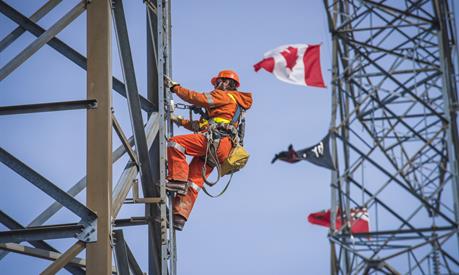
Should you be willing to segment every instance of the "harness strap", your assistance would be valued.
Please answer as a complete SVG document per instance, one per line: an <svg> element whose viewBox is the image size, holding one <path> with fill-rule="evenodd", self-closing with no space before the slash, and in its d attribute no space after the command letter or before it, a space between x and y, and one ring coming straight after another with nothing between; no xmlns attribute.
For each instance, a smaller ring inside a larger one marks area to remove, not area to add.
<svg viewBox="0 0 459 275"><path fill-rule="evenodd" d="M209 119L213 122L218 123L232 124L235 125L236 122L238 122L241 115L241 109L242 109L235 99L234 95L227 93L227 94L236 105L237 107L232 119L230 120L218 117L216 117Z"/></svg>
<svg viewBox="0 0 459 275"><path fill-rule="evenodd" d="M242 109L239 104L235 103L237 104L237 108L234 116L233 117L233 118L230 123L233 124L234 124L239 121L239 120L241 113L241 109Z"/></svg>
<svg viewBox="0 0 459 275"><path fill-rule="evenodd" d="M219 161L217 156L217 152L220 140L214 140L212 136L212 132L209 130L206 134L207 142L204 164L202 168L201 175L205 183L211 186L215 185L220 179L220 173L221 169ZM209 156L210 156L210 158L215 160L215 167L217 167L217 179L213 182L208 181L206 177L207 164L209 160ZM217 148L214 147L217 146Z"/></svg>
<svg viewBox="0 0 459 275"><path fill-rule="evenodd" d="M230 178L226 185L223 189L219 194L215 195L210 194L205 187L204 185L202 188L202 189L205 193L207 195L210 197L215 198L219 197L225 193L229 186L231 182L233 174L231 174Z"/></svg>
<svg viewBox="0 0 459 275"><path fill-rule="evenodd" d="M228 96L236 103L237 107L237 108L233 117L230 123L233 124L234 124L239 121L241 114L241 107L238 103L233 94L228 93Z"/></svg>

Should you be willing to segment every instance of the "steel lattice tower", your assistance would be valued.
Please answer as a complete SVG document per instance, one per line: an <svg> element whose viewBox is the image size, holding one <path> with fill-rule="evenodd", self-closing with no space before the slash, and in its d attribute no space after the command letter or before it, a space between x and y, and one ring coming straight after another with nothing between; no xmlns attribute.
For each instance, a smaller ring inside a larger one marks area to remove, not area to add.
<svg viewBox="0 0 459 275"><path fill-rule="evenodd" d="M333 104L331 128L334 134L332 149L339 170L332 175L332 222L338 214L347 222L342 228L332 228L330 232L332 274L453 274L459 272L458 233L459 210L458 205L459 166L457 161L459 146L456 115L458 109L455 71L457 52L455 23L450 2L439 0L374 1L370 0L324 0L333 41ZM367 208L370 219L370 233L349 233L350 208Z"/></svg>
<svg viewBox="0 0 459 275"><path fill-rule="evenodd" d="M9 251L52 261L42 274L54 274L62 268L73 274L144 274L139 265L124 236L129 235L131 226L146 226L148 233L143 237L148 245L148 274L176 275L175 233L172 222L167 223L168 217L172 221L171 198L165 192L166 139L171 133L167 101L170 95L163 83L163 74L171 74L171 27L170 0L158 1L124 1L129 5L141 5L145 7L147 47L143 55L146 61L147 89L144 97L138 88L122 0L89 0L75 1L76 5L46 30L40 26L39 20L58 6L61 0L49 0L29 18L5 2L0 0L0 12L19 26L0 40L0 52L11 46L26 31L37 38L16 56L0 68L0 81L6 78L42 47L51 47L86 72L87 98L77 101L56 102L0 107L0 115L10 115L83 109L86 116L86 175L66 192L0 145L0 162L52 198L50 206L28 224L21 224L12 216L0 210L0 223L10 230L0 232L0 261ZM86 38L87 52L82 54L55 36L86 11ZM130 139L125 135L112 104L112 91L125 97L133 135ZM118 214L124 204L145 204L145 215L141 217L119 218ZM79 218L72 223L62 224L50 224L48 220L62 208L66 208ZM116 38L123 80L118 79L112 75L112 36ZM116 184L112 185L112 165L126 155L130 156ZM64 238L72 240L74 244L62 253L45 241ZM123 145L112 152L112 128ZM86 202L82 202L74 197L86 189ZM75 258L86 249L86 259ZM139 196L138 184L142 185L143 197ZM19 244L27 241L31 246ZM29 81L33 81L33 76L28 76ZM0 196L8 196L5 191ZM41 67L46 71L46 64Z"/></svg>

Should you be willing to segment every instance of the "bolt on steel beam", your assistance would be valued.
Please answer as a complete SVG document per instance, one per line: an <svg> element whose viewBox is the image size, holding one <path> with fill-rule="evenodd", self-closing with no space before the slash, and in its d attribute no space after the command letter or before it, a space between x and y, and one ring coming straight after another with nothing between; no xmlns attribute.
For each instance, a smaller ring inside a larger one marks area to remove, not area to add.
<svg viewBox="0 0 459 275"><path fill-rule="evenodd" d="M71 238L83 231L85 225L79 224L64 224L60 225L53 225L37 227L32 227L21 229L16 229L8 231L0 231L0 243L13 242L19 243L23 241L27 241L46 240L54 239Z"/></svg>

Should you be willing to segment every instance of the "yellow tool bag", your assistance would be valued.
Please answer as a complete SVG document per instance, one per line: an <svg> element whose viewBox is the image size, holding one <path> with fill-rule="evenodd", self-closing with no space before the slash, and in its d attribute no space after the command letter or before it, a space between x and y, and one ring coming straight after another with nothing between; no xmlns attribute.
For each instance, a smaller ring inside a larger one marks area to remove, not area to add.
<svg viewBox="0 0 459 275"><path fill-rule="evenodd" d="M238 171L244 167L248 161L250 155L249 154L240 144L237 144L231 151L227 159L221 164L220 175L221 176L234 173Z"/></svg>

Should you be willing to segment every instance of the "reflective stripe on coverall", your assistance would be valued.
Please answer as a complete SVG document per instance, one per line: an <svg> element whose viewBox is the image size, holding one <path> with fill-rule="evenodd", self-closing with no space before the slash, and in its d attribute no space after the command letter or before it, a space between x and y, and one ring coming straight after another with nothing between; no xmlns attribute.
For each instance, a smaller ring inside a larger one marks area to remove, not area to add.
<svg viewBox="0 0 459 275"><path fill-rule="evenodd" d="M202 168L204 164L204 158L207 146L207 140L203 134L198 133L172 137L169 141L167 150L168 156L168 177L170 180L187 181L191 183L191 188L188 188L187 194L183 196L176 196L174 203L173 212L182 216L186 219L188 218L198 195L199 190L203 187L204 181L202 177ZM220 163L222 163L228 156L232 148L232 143L228 136L221 139L217 154ZM206 170L206 177L209 176L213 169L207 165ZM186 160L186 155L191 155L193 158L189 165Z"/></svg>

